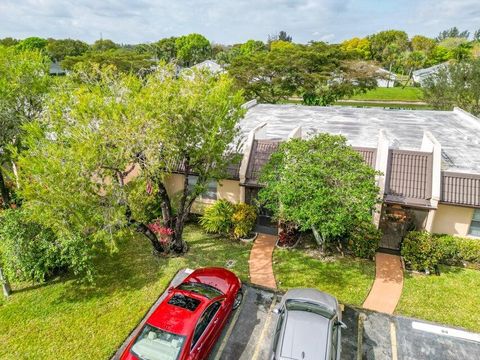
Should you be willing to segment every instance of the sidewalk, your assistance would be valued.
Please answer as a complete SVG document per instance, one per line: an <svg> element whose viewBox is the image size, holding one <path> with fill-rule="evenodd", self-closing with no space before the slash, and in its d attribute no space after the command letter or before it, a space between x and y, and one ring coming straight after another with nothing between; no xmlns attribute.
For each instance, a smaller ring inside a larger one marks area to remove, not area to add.
<svg viewBox="0 0 480 360"><path fill-rule="evenodd" d="M277 236L259 233L251 251L250 256L249 263L250 281L255 284L275 289L276 287L276 281L273 272L272 261L272 257L276 242Z"/></svg>
<svg viewBox="0 0 480 360"><path fill-rule="evenodd" d="M376 275L374 283L366 300L363 305L364 308L389 314L393 314L401 295L403 287L403 270L401 260L399 256L382 253L376 253Z"/></svg>

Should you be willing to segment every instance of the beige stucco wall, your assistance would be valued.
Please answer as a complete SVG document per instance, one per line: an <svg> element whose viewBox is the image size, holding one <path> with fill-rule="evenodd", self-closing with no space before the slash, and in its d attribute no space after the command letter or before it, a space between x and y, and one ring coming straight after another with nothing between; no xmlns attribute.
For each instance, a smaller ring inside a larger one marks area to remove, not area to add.
<svg viewBox="0 0 480 360"><path fill-rule="evenodd" d="M217 187L217 199L225 199L235 203L240 202L240 188L239 181L231 180L222 180ZM165 185L170 196L174 195L183 189L184 176L179 174L172 174L165 180ZM204 208L209 205L214 203L214 200L198 198L192 206L192 212L199 214L203 213Z"/></svg>
<svg viewBox="0 0 480 360"><path fill-rule="evenodd" d="M439 204L436 211L431 232L436 233L442 233L461 236L467 236L473 215L474 209L465 207L456 206L441 204Z"/></svg>

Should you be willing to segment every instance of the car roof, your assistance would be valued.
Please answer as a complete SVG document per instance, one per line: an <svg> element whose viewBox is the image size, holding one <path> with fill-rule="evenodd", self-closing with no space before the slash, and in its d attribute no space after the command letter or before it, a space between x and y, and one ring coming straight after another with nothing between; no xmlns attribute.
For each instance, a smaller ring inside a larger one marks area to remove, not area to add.
<svg viewBox="0 0 480 360"><path fill-rule="evenodd" d="M193 293L175 289L170 292L148 319L146 323L166 331L179 335L187 336L191 334L197 323L201 315L211 302L210 300L203 296ZM175 305L169 304L170 298L180 294L199 300L200 302L196 309L192 311Z"/></svg>
<svg viewBox="0 0 480 360"><path fill-rule="evenodd" d="M282 305L284 305L287 300L295 300L306 301L314 303L326 308L329 312L336 313L338 308L338 302L335 297L328 294L315 289L305 288L290 289L282 298Z"/></svg>
<svg viewBox="0 0 480 360"><path fill-rule="evenodd" d="M329 334L330 320L320 315L310 312L293 310L286 313L285 323L283 329L280 347L280 359L308 360L312 359L325 359L327 355L327 343Z"/></svg>

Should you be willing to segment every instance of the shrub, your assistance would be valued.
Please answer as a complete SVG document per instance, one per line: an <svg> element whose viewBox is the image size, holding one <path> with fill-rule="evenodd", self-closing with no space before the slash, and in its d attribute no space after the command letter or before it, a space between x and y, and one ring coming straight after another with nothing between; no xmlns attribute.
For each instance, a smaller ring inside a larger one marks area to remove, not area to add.
<svg viewBox="0 0 480 360"><path fill-rule="evenodd" d="M31 280L42 282L64 266L62 259L62 249L58 246L55 235L52 231L32 222L25 221L20 210L5 210L0 219L0 245L3 263L8 277L12 280Z"/></svg>
<svg viewBox="0 0 480 360"><path fill-rule="evenodd" d="M200 224L205 231L209 233L216 233L225 234L229 233L232 227L232 218L234 211L234 204L226 200L221 199L217 201L212 205L206 208L203 214L200 219Z"/></svg>
<svg viewBox="0 0 480 360"><path fill-rule="evenodd" d="M463 262L467 262L480 264L480 241L476 239L464 238L443 234L434 234L433 237L439 249L441 256L441 262L454 265Z"/></svg>
<svg viewBox="0 0 480 360"><path fill-rule="evenodd" d="M348 247L356 257L368 259L373 259L379 243L381 236L381 232L376 228L374 224L369 222L365 222L360 224L353 229L350 234L348 243Z"/></svg>
<svg viewBox="0 0 480 360"><path fill-rule="evenodd" d="M244 203L239 203L234 206L234 212L232 218L233 228L233 232L234 236L238 238L247 237L252 230L255 224L257 216L257 210L255 206Z"/></svg>
<svg viewBox="0 0 480 360"><path fill-rule="evenodd" d="M414 270L421 271L434 271L441 258L440 250L431 234L425 231L413 231L408 233L403 240L401 254L404 258L406 264Z"/></svg>

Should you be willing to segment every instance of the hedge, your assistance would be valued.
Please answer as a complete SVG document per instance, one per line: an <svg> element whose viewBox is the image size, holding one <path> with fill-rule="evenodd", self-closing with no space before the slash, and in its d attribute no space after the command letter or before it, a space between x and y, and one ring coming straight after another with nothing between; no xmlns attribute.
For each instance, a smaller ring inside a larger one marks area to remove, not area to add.
<svg viewBox="0 0 480 360"><path fill-rule="evenodd" d="M480 265L480 240L469 238L464 238L443 234L431 234L425 231L412 231L407 234L403 241L401 253L407 265L414 270L423 271L431 271L435 270L439 263L450 265L463 265L467 263L476 265Z"/></svg>

